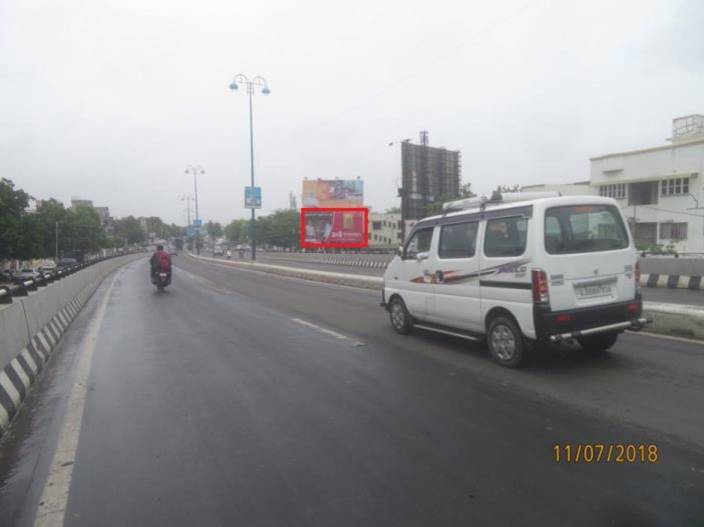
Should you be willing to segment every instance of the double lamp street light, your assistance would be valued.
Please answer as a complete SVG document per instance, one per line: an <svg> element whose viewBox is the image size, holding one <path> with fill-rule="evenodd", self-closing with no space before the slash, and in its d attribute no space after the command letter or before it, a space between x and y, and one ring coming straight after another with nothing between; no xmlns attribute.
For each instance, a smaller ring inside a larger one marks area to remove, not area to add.
<svg viewBox="0 0 704 527"><path fill-rule="evenodd" d="M255 183L254 174L254 158L253 135L253 123L252 96L258 91L264 95L268 95L270 92L267 82L263 77L257 76L251 79L242 74L237 74L230 85L230 89L234 91L239 89L240 86L245 86L249 100L250 149L251 191L254 194ZM251 222L250 226L251 234L251 257L252 261L256 260L256 241L255 218L255 207L251 207Z"/></svg>

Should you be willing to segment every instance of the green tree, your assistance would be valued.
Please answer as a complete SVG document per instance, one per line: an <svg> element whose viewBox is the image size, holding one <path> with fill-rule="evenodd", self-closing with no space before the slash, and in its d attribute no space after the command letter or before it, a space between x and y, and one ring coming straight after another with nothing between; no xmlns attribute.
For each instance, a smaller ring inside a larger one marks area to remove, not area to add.
<svg viewBox="0 0 704 527"><path fill-rule="evenodd" d="M390 214L394 213L397 214L401 213L401 207L399 206L392 206L394 207L387 208L385 212L386 213Z"/></svg>
<svg viewBox="0 0 704 527"><path fill-rule="evenodd" d="M147 237L141 227L140 221L131 215L115 221L115 236L126 241L127 244L135 244L143 242Z"/></svg>
<svg viewBox="0 0 704 527"><path fill-rule="evenodd" d="M458 194L456 196L445 194L441 195L434 201L426 205L425 210L427 216L431 216L439 214L442 212L442 206L444 202L473 197L476 195L471 190L471 183L468 182L460 186Z"/></svg>
<svg viewBox="0 0 704 527"><path fill-rule="evenodd" d="M106 238L99 215L91 206L80 206L69 210L70 239L71 247L74 251L89 252L95 252L106 245Z"/></svg>
<svg viewBox="0 0 704 527"><path fill-rule="evenodd" d="M237 219L230 222L224 229L224 235L232 244L240 244L249 242L249 234L250 224L249 220L241 219Z"/></svg>
<svg viewBox="0 0 704 527"><path fill-rule="evenodd" d="M212 237L218 238L223 236L223 229L221 224L217 222L209 221L205 225L205 229L208 234Z"/></svg>
<svg viewBox="0 0 704 527"><path fill-rule="evenodd" d="M285 209L276 211L270 215L260 217L257 221L257 237L264 244L280 247L289 248L294 248L298 247L300 235L300 217L298 210Z"/></svg>
<svg viewBox="0 0 704 527"><path fill-rule="evenodd" d="M60 255L69 250L72 236L73 222L69 212L63 204L54 199L50 199L42 201L37 210L37 215L43 234L41 242L42 246L42 256L47 257L55 255L56 249L56 227L58 221L59 241L58 247Z"/></svg>
<svg viewBox="0 0 704 527"><path fill-rule="evenodd" d="M21 258L24 251L24 246L25 242L22 234L23 220L27 213L25 211L31 198L29 194L20 189L15 189L14 183L8 179L2 178L0 181L0 259Z"/></svg>

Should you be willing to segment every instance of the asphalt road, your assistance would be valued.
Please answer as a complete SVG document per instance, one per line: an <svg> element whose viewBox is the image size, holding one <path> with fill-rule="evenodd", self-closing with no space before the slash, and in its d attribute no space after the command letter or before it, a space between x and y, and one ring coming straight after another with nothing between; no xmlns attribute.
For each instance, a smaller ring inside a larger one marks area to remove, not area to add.
<svg viewBox="0 0 704 527"><path fill-rule="evenodd" d="M63 424L70 412L69 392L80 377L86 345L96 344L85 388L85 405L74 455L65 518L66 525L203 525L290 526L539 525L702 525L704 517L704 354L701 344L625 334L613 351L598 359L567 347L540 351L529 368L515 372L493 365L480 345L419 331L405 338L392 333L376 293L273 276L179 256L172 286L160 295L148 283L146 262L137 261L106 281L72 325L0 447L0 525L31 525L52 475L50 467L57 444L63 444ZM659 463L556 464L552 457L555 443L657 444Z"/></svg>

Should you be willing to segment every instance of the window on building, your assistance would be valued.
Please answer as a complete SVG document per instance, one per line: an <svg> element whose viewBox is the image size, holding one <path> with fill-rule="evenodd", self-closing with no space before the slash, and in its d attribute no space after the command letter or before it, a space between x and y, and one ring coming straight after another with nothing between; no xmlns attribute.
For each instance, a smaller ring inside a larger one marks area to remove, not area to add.
<svg viewBox="0 0 704 527"><path fill-rule="evenodd" d="M657 204L658 200L658 185L657 181L649 181L647 182L629 183L628 194L628 205L640 205Z"/></svg>
<svg viewBox="0 0 704 527"><path fill-rule="evenodd" d="M661 196L689 195L689 178L688 177L684 178L674 178L661 181Z"/></svg>
<svg viewBox="0 0 704 527"><path fill-rule="evenodd" d="M380 230L382 227L382 222L380 221L373 221L372 224L372 229L375 230Z"/></svg>
<svg viewBox="0 0 704 527"><path fill-rule="evenodd" d="M599 186L599 192L600 196L613 198L616 199L625 199L626 195L626 184L611 184L607 185L603 185Z"/></svg>
<svg viewBox="0 0 704 527"><path fill-rule="evenodd" d="M687 223L671 223L660 223L660 239L677 240L687 240Z"/></svg>
<svg viewBox="0 0 704 527"><path fill-rule="evenodd" d="M526 244L528 219L521 217L513 217L491 220L487 221L484 243L484 252L487 257L496 257L519 256L525 252Z"/></svg>
<svg viewBox="0 0 704 527"><path fill-rule="evenodd" d="M478 222L470 222L450 225L444 225L441 230L440 237L439 258L468 258L474 256L475 252L478 226Z"/></svg>

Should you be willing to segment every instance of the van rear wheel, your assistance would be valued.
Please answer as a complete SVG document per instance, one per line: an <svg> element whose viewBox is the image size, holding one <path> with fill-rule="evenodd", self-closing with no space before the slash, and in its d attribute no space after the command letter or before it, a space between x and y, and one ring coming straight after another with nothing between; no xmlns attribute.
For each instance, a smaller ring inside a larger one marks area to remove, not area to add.
<svg viewBox="0 0 704 527"><path fill-rule="evenodd" d="M411 316L407 310L403 301L400 298L396 297L389 302L389 312L391 325L396 332L400 334L406 334L410 332L413 324Z"/></svg>
<svg viewBox="0 0 704 527"><path fill-rule="evenodd" d="M499 364L507 367L516 368L520 366L526 358L528 351L521 332L516 323L508 317L499 316L491 320L488 326L487 335L487 342L489 350L493 360Z"/></svg>
<svg viewBox="0 0 704 527"><path fill-rule="evenodd" d="M582 348L591 353L602 353L613 347L617 340L619 334L616 332L612 332L608 333L602 333L594 335L581 337L577 338L577 340L582 347Z"/></svg>

